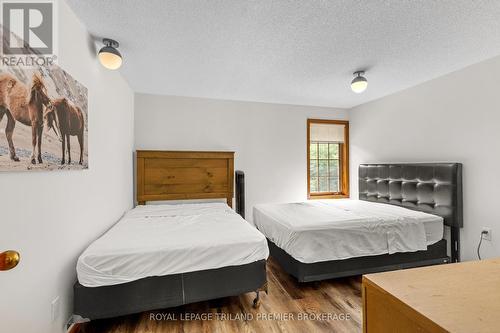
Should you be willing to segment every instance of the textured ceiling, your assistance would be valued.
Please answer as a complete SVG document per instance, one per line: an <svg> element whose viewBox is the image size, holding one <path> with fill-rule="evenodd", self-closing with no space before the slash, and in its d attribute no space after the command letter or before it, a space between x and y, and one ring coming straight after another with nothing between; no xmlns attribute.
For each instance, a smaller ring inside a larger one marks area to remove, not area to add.
<svg viewBox="0 0 500 333"><path fill-rule="evenodd" d="M378 98L500 54L500 0L347 0L343 1L227 0L179 0L175 1L155 0L67 0L93 36L116 38L121 44L120 50L124 57L124 66L120 69L134 91L147 93L294 104L343 107L351 107ZM352 92L349 86L353 71L366 68L369 82L368 91L359 95Z"/></svg>

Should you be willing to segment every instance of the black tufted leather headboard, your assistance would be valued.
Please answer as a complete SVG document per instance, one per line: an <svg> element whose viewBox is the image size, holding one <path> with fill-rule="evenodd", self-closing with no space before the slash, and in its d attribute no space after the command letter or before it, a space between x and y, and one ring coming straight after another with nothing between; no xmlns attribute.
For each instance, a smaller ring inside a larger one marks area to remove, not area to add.
<svg viewBox="0 0 500 333"><path fill-rule="evenodd" d="M401 206L411 209L430 213L443 217L446 225L459 228L463 226L462 179L462 163L424 163L422 164L363 164L359 166L359 199Z"/></svg>

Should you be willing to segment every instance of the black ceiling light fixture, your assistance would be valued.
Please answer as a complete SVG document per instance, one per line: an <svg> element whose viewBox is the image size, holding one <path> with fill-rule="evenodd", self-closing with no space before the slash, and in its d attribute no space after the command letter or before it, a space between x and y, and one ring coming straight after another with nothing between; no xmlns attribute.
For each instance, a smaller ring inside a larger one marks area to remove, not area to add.
<svg viewBox="0 0 500 333"><path fill-rule="evenodd" d="M106 68L111 70L115 70L121 67L122 63L122 57L120 53L117 48L119 47L119 43L113 39L105 38L103 40L104 47L101 48L98 54L99 59L101 64Z"/></svg>
<svg viewBox="0 0 500 333"><path fill-rule="evenodd" d="M364 92L367 88L368 83L366 78L364 77L365 71L357 71L352 74L356 77L351 81L351 87L352 91L356 93L360 93Z"/></svg>

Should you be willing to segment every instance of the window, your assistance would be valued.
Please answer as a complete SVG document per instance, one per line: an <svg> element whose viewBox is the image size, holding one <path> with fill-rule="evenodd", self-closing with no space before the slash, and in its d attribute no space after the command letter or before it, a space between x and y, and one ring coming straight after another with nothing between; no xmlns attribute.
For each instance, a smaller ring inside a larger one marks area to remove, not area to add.
<svg viewBox="0 0 500 333"><path fill-rule="evenodd" d="M308 198L312 199L317 198L344 198L349 196L348 153L348 143L349 123L345 121L330 120L308 119L307 124L307 150Z"/></svg>

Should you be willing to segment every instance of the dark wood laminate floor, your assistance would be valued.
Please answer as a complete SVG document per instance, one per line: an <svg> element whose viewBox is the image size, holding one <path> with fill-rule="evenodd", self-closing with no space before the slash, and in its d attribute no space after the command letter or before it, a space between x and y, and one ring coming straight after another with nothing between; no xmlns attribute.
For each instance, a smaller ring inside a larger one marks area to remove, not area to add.
<svg viewBox="0 0 500 333"><path fill-rule="evenodd" d="M319 332L361 332L362 319L361 314L361 302L360 281L359 277L300 284L281 269L271 258L268 262L268 273L269 295L262 294L262 304L258 310L252 308L253 293L193 304L175 308L149 312L112 319L94 321L83 325L80 333L143 333L178 332L194 333L203 332L298 332L302 333ZM212 320L199 320L196 316L212 316ZM164 319L156 320L150 320L151 316Z"/></svg>

